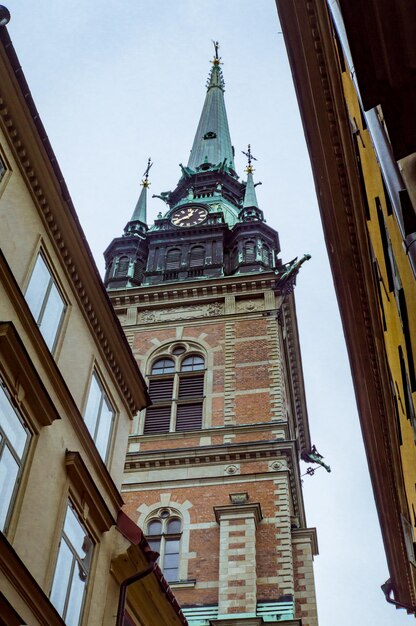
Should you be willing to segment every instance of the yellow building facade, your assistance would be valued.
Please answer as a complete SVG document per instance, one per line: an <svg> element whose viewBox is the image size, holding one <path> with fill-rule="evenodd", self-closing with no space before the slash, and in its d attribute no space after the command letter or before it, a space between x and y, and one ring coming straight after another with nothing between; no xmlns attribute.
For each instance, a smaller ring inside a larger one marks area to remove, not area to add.
<svg viewBox="0 0 416 626"><path fill-rule="evenodd" d="M123 501L120 492L130 422L137 411L148 404L147 389L101 282L65 184L5 26L0 27L0 427L0 623L8 625L53 626L68 624L76 626L187 624L139 528L121 512ZM0 7L0 18L8 17L4 7Z"/></svg>
<svg viewBox="0 0 416 626"><path fill-rule="evenodd" d="M416 560L414 547L416 538L416 390L415 367L416 341L416 239L415 188L416 133L414 121L409 114L415 104L415 45L411 33L416 17L415 6L407 1L384 3L335 1L288 2L277 0L277 6L288 51L313 171L323 226L349 354L363 436L390 574L389 580L382 585L387 601L416 615Z"/></svg>

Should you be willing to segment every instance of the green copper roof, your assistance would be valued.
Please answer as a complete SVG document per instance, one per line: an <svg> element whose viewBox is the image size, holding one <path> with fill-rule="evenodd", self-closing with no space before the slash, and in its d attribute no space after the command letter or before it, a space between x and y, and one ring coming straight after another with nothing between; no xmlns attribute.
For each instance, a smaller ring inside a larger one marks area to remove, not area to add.
<svg viewBox="0 0 416 626"><path fill-rule="evenodd" d="M247 177L247 181L243 205L243 208L254 207L259 208L258 205L255 188L253 178L252 172L248 171Z"/></svg>
<svg viewBox="0 0 416 626"><path fill-rule="evenodd" d="M139 221L147 225L147 191L148 185L143 185L140 195L133 213L132 217L130 221Z"/></svg>
<svg viewBox="0 0 416 626"><path fill-rule="evenodd" d="M225 167L235 170L233 153L224 100L224 82L218 57L216 57L208 79L207 92L202 112L194 140L188 164L188 168L195 171L202 165L207 163L216 166L225 161Z"/></svg>

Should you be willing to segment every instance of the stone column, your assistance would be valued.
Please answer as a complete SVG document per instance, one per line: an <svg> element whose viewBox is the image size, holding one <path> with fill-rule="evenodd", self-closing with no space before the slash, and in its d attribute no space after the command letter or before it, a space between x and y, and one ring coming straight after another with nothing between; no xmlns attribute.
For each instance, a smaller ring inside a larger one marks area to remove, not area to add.
<svg viewBox="0 0 416 626"><path fill-rule="evenodd" d="M256 589L256 528L262 517L260 503L245 503L214 507L216 518L220 526L219 606L219 618L231 614L245 615L249 617L255 617L257 600ZM242 497L247 494L234 494Z"/></svg>

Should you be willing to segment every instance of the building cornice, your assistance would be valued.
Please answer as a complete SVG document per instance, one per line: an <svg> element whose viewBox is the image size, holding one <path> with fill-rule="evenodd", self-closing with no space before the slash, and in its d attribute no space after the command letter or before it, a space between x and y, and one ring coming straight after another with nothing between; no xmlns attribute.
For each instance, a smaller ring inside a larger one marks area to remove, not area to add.
<svg viewBox="0 0 416 626"><path fill-rule="evenodd" d="M8 138L15 158L42 219L77 297L80 308L88 323L102 355L120 392L127 409L131 416L149 403L145 384L130 350L121 327L111 306L77 216L62 174L40 118L6 28L1 28L0 33L0 85L0 113L1 127Z"/></svg>

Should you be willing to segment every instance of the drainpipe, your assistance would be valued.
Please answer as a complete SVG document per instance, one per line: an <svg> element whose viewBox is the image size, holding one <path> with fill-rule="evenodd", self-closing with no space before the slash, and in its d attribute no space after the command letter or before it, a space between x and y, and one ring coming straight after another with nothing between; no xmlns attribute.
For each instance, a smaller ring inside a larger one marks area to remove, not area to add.
<svg viewBox="0 0 416 626"><path fill-rule="evenodd" d="M146 569L136 573L126 579L121 583L118 606L116 626L123 626L125 614L125 609L128 587L132 584L146 577L154 571L156 566L156 562L159 556L158 552L149 551L148 554L150 561L150 565Z"/></svg>
<svg viewBox="0 0 416 626"><path fill-rule="evenodd" d="M390 597L391 592L393 591L393 586L390 578L381 586L381 588L385 596L386 601L391 604L392 604L397 608L402 608L407 610L416 616L416 606L409 605L395 600Z"/></svg>

